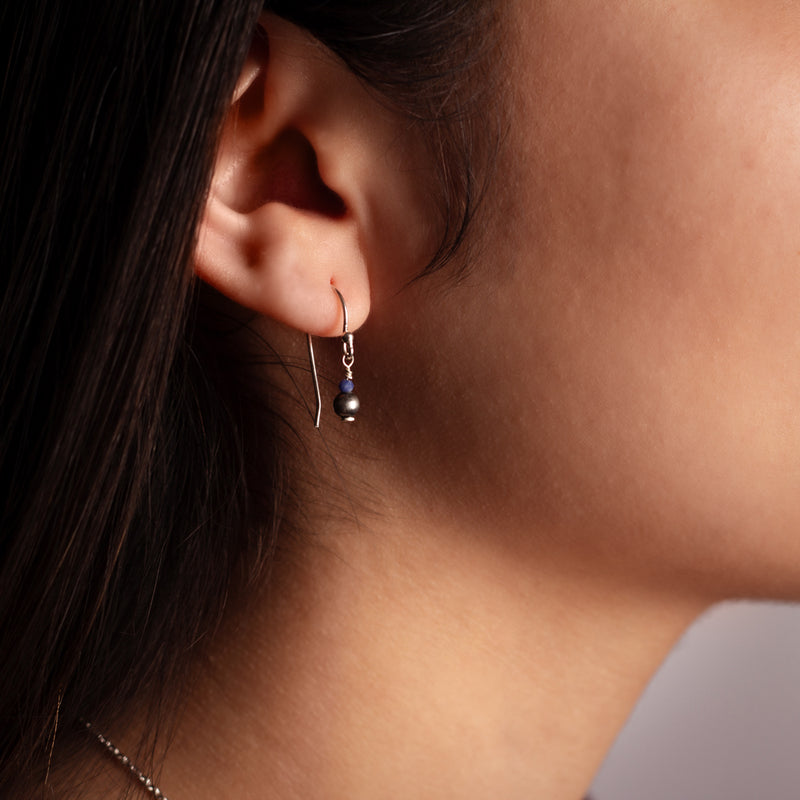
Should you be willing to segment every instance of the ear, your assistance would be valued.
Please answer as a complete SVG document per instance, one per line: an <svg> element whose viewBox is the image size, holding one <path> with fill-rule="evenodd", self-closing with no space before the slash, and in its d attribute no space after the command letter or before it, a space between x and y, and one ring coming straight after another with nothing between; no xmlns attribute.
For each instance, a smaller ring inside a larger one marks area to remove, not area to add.
<svg viewBox="0 0 800 800"><path fill-rule="evenodd" d="M417 237L403 237L419 204L419 191L406 168L398 165L409 153L397 151L397 117L363 87L345 65L305 32L276 17L264 14L235 92L224 129L195 257L195 274L237 303L299 330L318 336L333 336L341 333L342 310L333 286L346 298L352 331L361 325L369 313L371 279L379 272L414 268L398 259L418 260L427 245Z"/></svg>

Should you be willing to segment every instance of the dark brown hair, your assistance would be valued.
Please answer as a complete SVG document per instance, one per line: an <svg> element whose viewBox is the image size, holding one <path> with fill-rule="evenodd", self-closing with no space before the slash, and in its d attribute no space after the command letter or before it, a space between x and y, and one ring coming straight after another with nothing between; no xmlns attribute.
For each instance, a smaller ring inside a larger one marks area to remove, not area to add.
<svg viewBox="0 0 800 800"><path fill-rule="evenodd" d="M260 573L283 522L284 496L292 490L282 462L281 423L265 410L254 425L250 411L221 377L224 345L207 331L189 267L221 122L263 4L250 0L147 0L103 3L91 14L72 2L25 0L0 10L4 78L0 87L0 243L2 302L0 320L0 797L26 793L43 781L57 735L60 753L80 745L79 718L109 720L135 698L151 698L156 687L174 687L193 647L216 626L232 587ZM343 59L355 73L429 131L441 170L442 239L431 269L444 263L462 239L478 195L474 164L480 141L472 111L484 98L475 80L485 64L489 3L482 0L275 1L265 7L306 28ZM257 431L263 492L257 497L249 488L245 431Z"/></svg>

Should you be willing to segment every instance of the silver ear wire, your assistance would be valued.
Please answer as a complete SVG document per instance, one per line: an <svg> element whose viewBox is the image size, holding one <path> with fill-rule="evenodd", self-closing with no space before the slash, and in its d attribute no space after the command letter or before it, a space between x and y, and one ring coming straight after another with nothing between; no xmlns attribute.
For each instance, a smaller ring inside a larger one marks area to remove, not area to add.
<svg viewBox="0 0 800 800"><path fill-rule="evenodd" d="M321 408L321 398L315 360L311 334L307 332L307 346L310 364L310 368L315 392L315 409L314 422L317 429L320 427Z"/></svg>
<svg viewBox="0 0 800 800"><path fill-rule="evenodd" d="M348 314L346 304L340 291L333 287L341 303L343 312L343 333L341 338L343 346L343 353L342 362L345 368L345 377L339 384L340 392L333 401L334 409L343 421L354 422L356 413L360 410L360 402L358 398L353 392L354 387L352 371L354 360L354 336L348 329Z"/></svg>

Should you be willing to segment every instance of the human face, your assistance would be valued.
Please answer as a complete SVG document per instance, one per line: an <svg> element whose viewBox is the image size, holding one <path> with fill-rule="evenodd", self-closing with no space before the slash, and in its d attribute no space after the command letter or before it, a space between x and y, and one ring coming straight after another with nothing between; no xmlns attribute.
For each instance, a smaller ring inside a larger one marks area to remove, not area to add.
<svg viewBox="0 0 800 800"><path fill-rule="evenodd" d="M497 531L531 531L538 542L590 556L595 569L612 565L628 574L721 596L737 593L800 595L800 4L794 0L551 0L517 0L505 27L512 80L509 133L488 200L500 222L487 228L471 282L438 298L425 326L437 375L427 386L424 427L436 419L424 455L438 469L437 492L449 486L471 519L483 514Z"/></svg>

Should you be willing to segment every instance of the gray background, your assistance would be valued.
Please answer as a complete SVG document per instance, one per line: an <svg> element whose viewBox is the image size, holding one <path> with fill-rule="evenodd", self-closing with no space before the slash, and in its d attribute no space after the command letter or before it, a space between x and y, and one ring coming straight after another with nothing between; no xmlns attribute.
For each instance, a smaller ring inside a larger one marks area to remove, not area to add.
<svg viewBox="0 0 800 800"><path fill-rule="evenodd" d="M597 776L592 795L594 800L800 800L800 607L770 604L739 603L718 606L697 622L670 655L644 695Z"/></svg>

